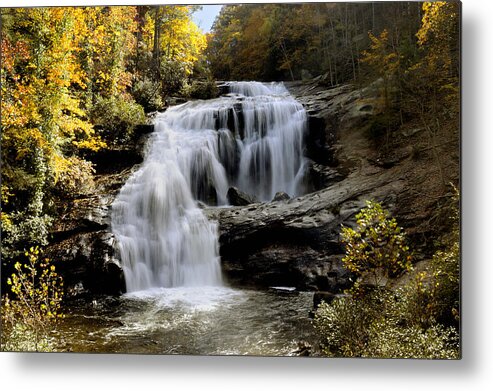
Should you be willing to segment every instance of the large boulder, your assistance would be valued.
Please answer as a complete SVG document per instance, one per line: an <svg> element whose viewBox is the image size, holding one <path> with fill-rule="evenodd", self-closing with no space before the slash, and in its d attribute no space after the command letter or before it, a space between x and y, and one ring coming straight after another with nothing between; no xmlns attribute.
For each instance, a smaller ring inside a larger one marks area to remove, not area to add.
<svg viewBox="0 0 493 391"><path fill-rule="evenodd" d="M227 194L228 202L233 206L243 206L251 204L258 202L255 198L255 197L248 194L242 191L235 187L230 187L228 190Z"/></svg>
<svg viewBox="0 0 493 391"><path fill-rule="evenodd" d="M281 191L282 192L277 192L272 200L274 202L282 201L286 201L290 200L291 197L286 193Z"/></svg>

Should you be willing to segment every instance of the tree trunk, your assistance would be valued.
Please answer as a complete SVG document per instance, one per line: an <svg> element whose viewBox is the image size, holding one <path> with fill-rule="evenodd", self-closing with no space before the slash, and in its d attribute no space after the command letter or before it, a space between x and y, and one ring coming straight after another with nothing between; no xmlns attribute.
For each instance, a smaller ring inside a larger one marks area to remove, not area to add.
<svg viewBox="0 0 493 391"><path fill-rule="evenodd" d="M294 81L295 80L294 75L292 71L291 64L289 58L288 58L286 50L283 39L281 37L280 46L282 51L285 58L286 63L287 63L290 74L292 81Z"/></svg>
<svg viewBox="0 0 493 391"><path fill-rule="evenodd" d="M154 20L155 24L154 29L154 37L153 56L153 60L155 68L155 73L156 77L159 77L160 69L160 37L161 31L160 10L160 6L155 6Z"/></svg>

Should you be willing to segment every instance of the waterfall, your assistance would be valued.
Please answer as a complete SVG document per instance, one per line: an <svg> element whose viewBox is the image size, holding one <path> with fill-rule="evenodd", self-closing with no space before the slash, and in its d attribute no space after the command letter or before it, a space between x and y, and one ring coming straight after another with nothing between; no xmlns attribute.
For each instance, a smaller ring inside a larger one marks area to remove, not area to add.
<svg viewBox="0 0 493 391"><path fill-rule="evenodd" d="M155 130L149 142L149 148L141 168L133 174L122 188L112 207L112 230L116 236L128 291L137 291L155 287L221 285L217 224L207 220L196 201L201 201L209 205L228 205L227 193L230 186L235 186L263 201L270 201L279 190L294 196L302 194L305 165L303 154L303 135L308 121L303 107L291 97L283 85L279 83L266 84L255 82L231 82L226 84L230 93L219 98L206 101L193 101L170 108L155 118Z"/></svg>

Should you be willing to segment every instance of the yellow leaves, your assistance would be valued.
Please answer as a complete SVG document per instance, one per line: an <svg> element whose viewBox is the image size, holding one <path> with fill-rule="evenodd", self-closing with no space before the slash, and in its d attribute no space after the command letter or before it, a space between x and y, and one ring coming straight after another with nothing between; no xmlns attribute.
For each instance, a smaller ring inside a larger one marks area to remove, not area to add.
<svg viewBox="0 0 493 391"><path fill-rule="evenodd" d="M106 73L105 72L100 70L98 73L98 80L97 78L96 82L102 84L110 80L110 75Z"/></svg>
<svg viewBox="0 0 493 391"><path fill-rule="evenodd" d="M23 264L17 261L14 267L16 271L7 281L14 298L12 300L7 294L3 311L3 319L13 325L19 322L37 331L41 331L45 329L48 323L60 317L58 313L63 295L62 285L62 279L55 272L55 267L49 264L49 260L45 259L44 263L39 262L40 251L38 247L31 247L25 254L27 258L27 263Z"/></svg>
<svg viewBox="0 0 493 391"><path fill-rule="evenodd" d="M102 148L106 148L107 146L106 142L102 141L100 137L96 137L92 138L90 140L74 141L73 143L77 148L82 149L86 149L94 151L98 151Z"/></svg>
<svg viewBox="0 0 493 391"><path fill-rule="evenodd" d="M23 160L33 155L35 150L39 148L50 164L49 168L56 178L59 172L65 169L61 155L60 148L69 143L83 142L85 146L96 149L101 146L100 140L96 138L92 126L85 117L86 113L82 110L79 98L75 96L73 87L86 88L87 75L81 67L78 57L82 37L74 33L74 28L85 25L84 14L80 8L63 8L23 9L18 12L19 25L23 26L30 35L19 34L16 45L17 53L12 49L13 45L5 39L2 40L2 47L8 55L8 61L2 64L2 87L6 89L2 94L2 148L11 151L14 159ZM7 84L4 78L5 72L9 72L10 80L16 80ZM23 41L30 39L29 45ZM82 31L86 36L89 31ZM11 32L10 36L16 35Z"/></svg>
<svg viewBox="0 0 493 391"><path fill-rule="evenodd" d="M36 120L40 118L35 102L35 98L36 90L32 85L26 84L22 81L16 81L14 85L9 84L2 92L1 108L2 116L1 114L2 134L2 140L7 139L10 137L19 137L19 128L26 126L32 119ZM11 75L15 81L17 75ZM2 83L4 87L8 83Z"/></svg>
<svg viewBox="0 0 493 391"><path fill-rule="evenodd" d="M54 174L54 179L55 185L58 181L59 175L66 170L68 165L67 163L67 159L63 156L58 153L54 153L51 158L51 164L53 168Z"/></svg>
<svg viewBox="0 0 493 391"><path fill-rule="evenodd" d="M423 9L422 25L416 35L421 50L424 55L419 62L409 69L409 73L414 73L417 80L423 79L424 89L429 91L434 90L441 93L447 106L458 107L459 89L458 77L460 56L459 49L459 5L455 2L437 1L439 2L424 2Z"/></svg>
<svg viewBox="0 0 493 391"><path fill-rule="evenodd" d="M348 227L342 227L341 232L341 240L345 247L345 255L342 261L345 267L351 272L361 275L365 272L372 273L376 281L379 279L379 270L382 270L386 276L411 269L411 255L408 253L409 249L405 244L405 236L402 232L395 219L391 219L388 212L382 208L380 204L371 201L367 201L367 207L362 209L356 216L357 227L355 229Z"/></svg>
<svg viewBox="0 0 493 391"><path fill-rule="evenodd" d="M136 46L136 39L133 33L137 30L136 13L136 7L92 7L86 10L86 23L91 32L83 37L83 46L90 65L86 65L89 72L93 74L90 81L94 80L97 86L96 92L104 96L113 96L124 92L129 85L130 78L127 74L125 67L126 63L126 56L130 53L134 53Z"/></svg>
<svg viewBox="0 0 493 391"><path fill-rule="evenodd" d="M188 6L166 6L160 8L162 25L161 23L161 51L166 58L170 60L177 60L184 64L186 74L190 74L194 63L197 62L207 45L206 37L192 20L189 14L189 10Z"/></svg>
<svg viewBox="0 0 493 391"><path fill-rule="evenodd" d="M384 29L381 34L377 37L370 32L369 33L369 37L371 41L370 50L364 51L362 61L370 64L374 66L382 73L393 73L398 68L400 57L392 48L389 44L388 30Z"/></svg>
<svg viewBox="0 0 493 391"><path fill-rule="evenodd" d="M36 148L46 149L48 145L44 136L39 128L32 128L30 129L25 129L20 131L20 133L16 133L14 137L14 145L17 147L16 160L20 160L24 159L26 155L32 153L33 149Z"/></svg>
<svg viewBox="0 0 493 391"><path fill-rule="evenodd" d="M423 11L422 24L420 29L416 35L418 39L418 44L423 45L427 42L430 37L430 34L434 32L437 28L439 23L439 19L442 12L442 8L446 6L448 2L440 1L434 2L424 2L422 7Z"/></svg>
<svg viewBox="0 0 493 391"><path fill-rule="evenodd" d="M11 188L4 183L2 183L1 186L1 201L2 205L6 205L10 202L10 198L14 196L14 193L11 192ZM7 214L2 212L1 219L2 225L7 224L8 224L8 216Z"/></svg>

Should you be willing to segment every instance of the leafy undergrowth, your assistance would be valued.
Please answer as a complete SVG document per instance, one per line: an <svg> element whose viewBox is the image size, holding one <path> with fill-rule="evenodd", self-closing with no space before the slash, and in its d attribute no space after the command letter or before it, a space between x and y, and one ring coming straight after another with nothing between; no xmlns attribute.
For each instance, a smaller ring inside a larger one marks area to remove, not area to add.
<svg viewBox="0 0 493 391"><path fill-rule="evenodd" d="M367 207L357 215L357 225L355 229L345 227L342 235L346 244L346 257L342 260L358 279L345 296L338 297L329 304L324 302L317 308L314 323L321 337L323 351L327 356L338 357L456 359L460 358L459 313L460 266L458 208L453 209L451 217L453 229L442 249L436 252L424 271L413 273L406 283L397 288L392 283L392 274L409 273L407 247L403 244L405 237L401 229L394 225L395 220L389 218L388 214L378 203L368 203ZM381 227L394 227L382 233ZM367 278L369 274L381 278ZM376 236L367 233L380 232Z"/></svg>

